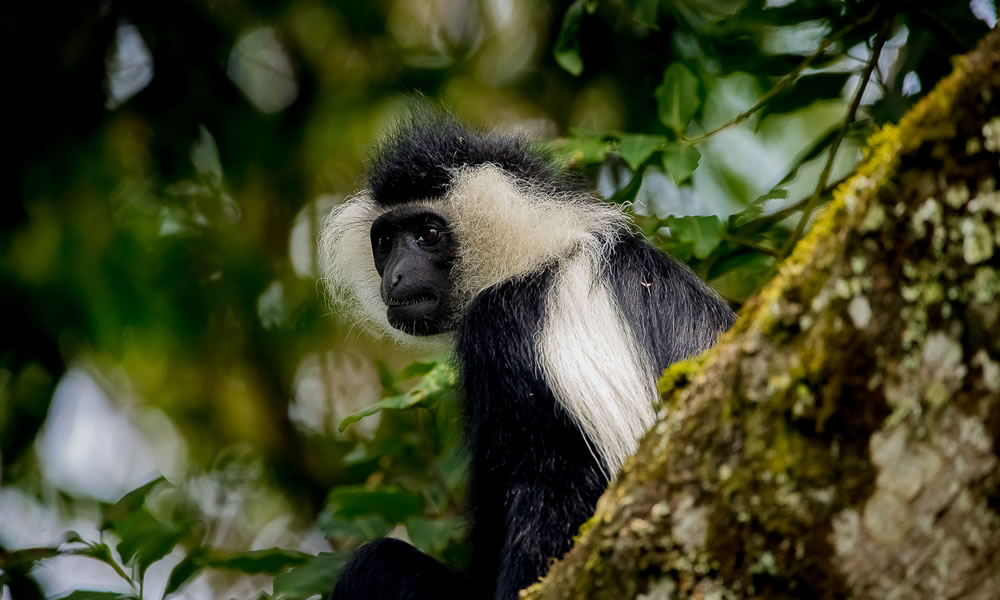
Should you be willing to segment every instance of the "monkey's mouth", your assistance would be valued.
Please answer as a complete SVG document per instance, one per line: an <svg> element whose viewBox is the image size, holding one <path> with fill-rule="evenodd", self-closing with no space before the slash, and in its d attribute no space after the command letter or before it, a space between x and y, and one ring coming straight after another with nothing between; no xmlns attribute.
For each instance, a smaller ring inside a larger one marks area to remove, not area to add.
<svg viewBox="0 0 1000 600"><path fill-rule="evenodd" d="M411 335L422 336L433 335L446 330L444 303L436 296L429 294L416 294L411 296L401 297L390 297L385 299L387 310L386 314L389 324L396 329Z"/></svg>
<svg viewBox="0 0 1000 600"><path fill-rule="evenodd" d="M416 295L404 298L396 298L390 297L385 300L386 306L390 308L410 306L421 303L435 301L436 299L430 295Z"/></svg>

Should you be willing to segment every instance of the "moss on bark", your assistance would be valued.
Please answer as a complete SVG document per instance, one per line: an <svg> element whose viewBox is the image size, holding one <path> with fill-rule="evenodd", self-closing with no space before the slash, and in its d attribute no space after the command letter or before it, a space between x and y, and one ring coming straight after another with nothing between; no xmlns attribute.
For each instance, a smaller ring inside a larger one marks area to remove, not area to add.
<svg viewBox="0 0 1000 600"><path fill-rule="evenodd" d="M897 126L886 127L871 139L866 160L843 186L775 278L743 311L734 329L710 353L670 368L661 381L664 412L584 526L573 550L538 584L521 593L523 598L850 598L986 598L1000 587L1000 441L1000 33L993 32Z"/></svg>

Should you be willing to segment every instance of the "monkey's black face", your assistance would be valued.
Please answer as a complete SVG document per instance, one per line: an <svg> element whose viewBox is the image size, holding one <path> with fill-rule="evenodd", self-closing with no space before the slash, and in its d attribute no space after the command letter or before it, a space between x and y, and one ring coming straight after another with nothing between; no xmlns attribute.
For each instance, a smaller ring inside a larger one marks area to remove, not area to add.
<svg viewBox="0 0 1000 600"><path fill-rule="evenodd" d="M381 296L387 307L387 319L391 326L408 334L420 336L434 335L451 329L454 325L452 305L453 286L451 279L451 270L457 254L457 242L449 229L449 223L441 214L424 207L404 207L395 209L378 217L372 224L370 235L375 266L381 278Z"/></svg>

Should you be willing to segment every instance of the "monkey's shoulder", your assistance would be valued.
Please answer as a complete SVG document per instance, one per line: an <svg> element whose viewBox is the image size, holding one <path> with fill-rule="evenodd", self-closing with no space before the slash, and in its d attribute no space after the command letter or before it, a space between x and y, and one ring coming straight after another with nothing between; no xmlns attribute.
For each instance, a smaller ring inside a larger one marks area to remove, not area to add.
<svg viewBox="0 0 1000 600"><path fill-rule="evenodd" d="M613 248L613 254L604 264L601 276L610 289L625 320L629 323L641 346L649 350L658 368L664 368L672 363L697 353L713 345L718 334L728 329L736 319L730 305L683 263L654 247L639 234L631 234L622 238Z"/></svg>

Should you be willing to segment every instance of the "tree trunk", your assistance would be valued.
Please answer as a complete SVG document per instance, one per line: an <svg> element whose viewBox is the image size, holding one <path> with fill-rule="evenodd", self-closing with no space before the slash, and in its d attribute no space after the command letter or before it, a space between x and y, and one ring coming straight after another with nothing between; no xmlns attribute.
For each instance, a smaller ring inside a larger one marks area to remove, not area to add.
<svg viewBox="0 0 1000 600"><path fill-rule="evenodd" d="M764 291L744 307L736 327L710 353L671 367L661 381L664 413L599 503L594 517L584 526L573 550L521 598L654 599L683 598L1000 598L1000 248L1000 32L994 31L898 125L885 128L872 138L868 156Z"/></svg>

